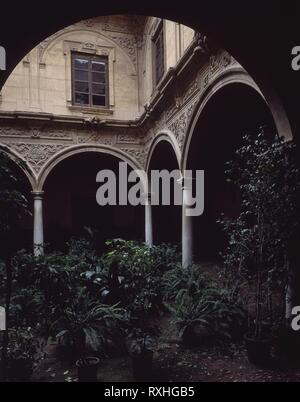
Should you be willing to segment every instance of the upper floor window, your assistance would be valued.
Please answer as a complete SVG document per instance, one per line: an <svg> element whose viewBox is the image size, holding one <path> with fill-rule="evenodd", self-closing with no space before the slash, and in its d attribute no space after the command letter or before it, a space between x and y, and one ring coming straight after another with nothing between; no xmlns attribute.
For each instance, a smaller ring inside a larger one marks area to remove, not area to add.
<svg viewBox="0 0 300 402"><path fill-rule="evenodd" d="M72 70L73 92L73 104L78 106L101 107L108 107L109 104L108 99L108 61L107 57L90 55L76 54L72 54Z"/></svg>
<svg viewBox="0 0 300 402"><path fill-rule="evenodd" d="M159 25L153 38L153 58L154 64L153 68L154 72L154 81L156 85L157 85L163 76L165 71L165 56L164 35L164 29L163 20Z"/></svg>

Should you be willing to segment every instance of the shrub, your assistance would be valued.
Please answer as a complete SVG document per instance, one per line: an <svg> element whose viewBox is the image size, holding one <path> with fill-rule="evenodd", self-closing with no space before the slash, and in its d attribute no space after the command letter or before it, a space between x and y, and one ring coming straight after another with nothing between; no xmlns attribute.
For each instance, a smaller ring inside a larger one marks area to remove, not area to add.
<svg viewBox="0 0 300 402"><path fill-rule="evenodd" d="M52 324L51 329L52 334L58 339L69 345L74 347L78 357L84 357L89 349L100 353L104 351L105 345L108 339L114 339L116 335L119 335L121 330L126 328L125 327L127 317L124 309L118 308L118 306L110 306L102 304L94 300L90 300L89 296L84 289L69 306L60 311L60 317Z"/></svg>
<svg viewBox="0 0 300 402"><path fill-rule="evenodd" d="M6 378L11 381L17 381L28 380L32 374L35 366L39 361L45 357L45 354L43 350L44 343L39 340L36 334L31 327L14 327L9 329L9 341L7 351L7 374Z"/></svg>
<svg viewBox="0 0 300 402"><path fill-rule="evenodd" d="M112 303L118 303L129 311L132 316L147 317L152 314L155 314L162 310L163 302L163 285L162 278L164 273L172 268L178 263L179 255L175 247L166 245L149 247L148 245L120 239L116 239L106 243L108 250L106 254L102 257L102 267L84 274L85 278L90 280L93 284L98 286L100 293L105 301Z"/></svg>
<svg viewBox="0 0 300 402"><path fill-rule="evenodd" d="M233 284L240 280L247 284L247 290L243 292L249 299L249 307L250 327L254 336L258 338L262 336L263 325L267 322L272 326L273 309L273 293L279 290L283 295L287 280L287 251L291 234L297 223L295 195L299 186L299 173L294 161L295 148L294 144L278 137L273 140L268 139L265 132L261 130L256 136L245 136L241 147L236 151L236 159L228 164L229 168L227 172L228 181L232 181L239 189L241 196L241 210L239 216L231 219L223 217L220 222L228 238L228 245L224 254L225 269L224 274Z"/></svg>
<svg viewBox="0 0 300 402"><path fill-rule="evenodd" d="M166 272L163 277L163 286L165 299L169 301L174 301L182 292L190 289L195 291L200 292L207 287L210 281L206 275L202 271L200 266L195 264L191 265L187 267L183 267L181 264L177 264L174 268Z"/></svg>

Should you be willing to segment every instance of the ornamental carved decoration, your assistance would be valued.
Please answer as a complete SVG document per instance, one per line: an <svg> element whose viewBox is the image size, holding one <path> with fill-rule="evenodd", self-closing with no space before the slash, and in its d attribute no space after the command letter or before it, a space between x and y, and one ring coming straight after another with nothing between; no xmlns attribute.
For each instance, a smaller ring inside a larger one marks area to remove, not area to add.
<svg viewBox="0 0 300 402"><path fill-rule="evenodd" d="M19 143L9 143L9 147L15 151L24 158L36 173L39 173L44 164L54 155L67 147L65 145L57 144L41 144Z"/></svg>
<svg viewBox="0 0 300 402"><path fill-rule="evenodd" d="M187 128L196 105L197 101L198 100L194 100L179 116L176 120L169 125L169 129L173 132L176 138L180 148L182 150L186 134Z"/></svg>
<svg viewBox="0 0 300 402"><path fill-rule="evenodd" d="M5 140L9 140L10 138L28 139L33 139L40 140L38 139L50 140L54 139L58 141L61 140L73 141L73 132L64 129L60 129L53 127L47 127L41 124L40 125L27 125L14 127L10 127L4 126L0 127L0 137L4 138Z"/></svg>
<svg viewBox="0 0 300 402"><path fill-rule="evenodd" d="M123 36L107 34L107 38L108 37L116 43L126 52L136 68L137 65L137 45L136 40L134 37L128 36Z"/></svg>
<svg viewBox="0 0 300 402"><path fill-rule="evenodd" d="M141 139L138 135L132 134L127 131L127 132L118 135L117 139L117 143L120 144L134 144L138 145L141 143Z"/></svg>
<svg viewBox="0 0 300 402"><path fill-rule="evenodd" d="M122 151L133 158L133 159L137 161L139 165L143 168L145 168L147 155L144 149L130 148L121 148Z"/></svg>
<svg viewBox="0 0 300 402"><path fill-rule="evenodd" d="M85 143L89 144L91 143L105 145L110 146L114 145L115 141L115 136L111 136L109 137L101 135L98 134L100 133L93 133L95 134L87 135L82 135L78 136L78 143L81 144L85 144Z"/></svg>

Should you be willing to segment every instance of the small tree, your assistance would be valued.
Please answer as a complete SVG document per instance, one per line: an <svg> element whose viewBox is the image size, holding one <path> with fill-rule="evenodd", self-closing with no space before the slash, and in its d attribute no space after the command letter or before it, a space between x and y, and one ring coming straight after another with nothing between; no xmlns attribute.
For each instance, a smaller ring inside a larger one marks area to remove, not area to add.
<svg viewBox="0 0 300 402"><path fill-rule="evenodd" d="M19 184L19 180L14 174L11 168L11 161L3 149L0 149L0 235L3 237L9 237L13 229L17 226L20 219L24 214L28 213L28 202L25 196L18 190ZM5 380L6 372L8 338L9 318L9 313L11 294L12 280L11 257L14 251L14 245L9 242L9 246L7 245L4 250L1 250L1 256L4 260L5 266L6 283L5 288L6 326L7 327L3 337L1 363L1 369L2 379Z"/></svg>
<svg viewBox="0 0 300 402"><path fill-rule="evenodd" d="M261 338L264 318L268 318L268 322L272 325L273 299L274 288L283 289L287 281L287 252L290 235L296 223L296 208L295 195L298 188L299 174L294 161L295 144L287 142L277 136L271 140L261 128L257 136L244 135L242 145L236 152L236 157L234 161L228 163L227 177L229 182L233 182L239 189L241 197L241 208L238 217L232 219L223 217L220 222L229 240L224 256L226 277L233 281L240 279L242 283L246 280L248 291L243 294L251 297L254 304L254 321L250 320L252 311L249 315L249 327L254 329L253 336L257 338Z"/></svg>

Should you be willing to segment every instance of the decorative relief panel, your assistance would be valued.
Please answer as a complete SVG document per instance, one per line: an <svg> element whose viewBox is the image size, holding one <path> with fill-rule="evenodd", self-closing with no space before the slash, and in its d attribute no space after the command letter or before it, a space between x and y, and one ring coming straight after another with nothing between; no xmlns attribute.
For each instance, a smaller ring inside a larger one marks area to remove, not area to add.
<svg viewBox="0 0 300 402"><path fill-rule="evenodd" d="M119 134L117 137L117 144L134 144L139 145L141 142L141 137L136 135L137 134L132 134L128 131L127 131L122 134Z"/></svg>
<svg viewBox="0 0 300 402"><path fill-rule="evenodd" d="M28 163L36 173L39 173L44 164L54 155L67 147L66 145L52 144L41 144L19 143L13 143L9 142L9 147L15 151L23 157Z"/></svg>
<svg viewBox="0 0 300 402"><path fill-rule="evenodd" d="M81 144L87 143L88 144L92 143L110 146L113 146L115 143L115 136L109 136L111 137L100 135L97 133L92 133L94 134L84 135L79 135L78 138L78 143Z"/></svg>
<svg viewBox="0 0 300 402"><path fill-rule="evenodd" d="M131 36L127 36L115 34L107 34L106 36L112 40L120 46L128 55L136 68L137 65L137 43L135 38Z"/></svg>
<svg viewBox="0 0 300 402"><path fill-rule="evenodd" d="M193 102L183 111L185 112L181 113L177 119L169 125L169 129L173 132L176 137L179 146L181 150L183 147L184 142L187 128L194 110L197 100Z"/></svg>
<svg viewBox="0 0 300 402"><path fill-rule="evenodd" d="M32 126L27 125L15 127L0 127L0 138L7 139L14 138L23 139L50 140L60 141L68 142L73 141L73 136L75 135L71 131L62 129L58 129L54 127L48 128L44 124Z"/></svg>
<svg viewBox="0 0 300 402"><path fill-rule="evenodd" d="M182 101L183 104L187 103L187 102L199 92L199 82L198 78L191 83L186 91L183 96Z"/></svg>
<svg viewBox="0 0 300 402"><path fill-rule="evenodd" d="M121 150L130 156L137 161L139 165L143 168L145 168L146 161L147 155L144 149L130 148L121 148Z"/></svg>

